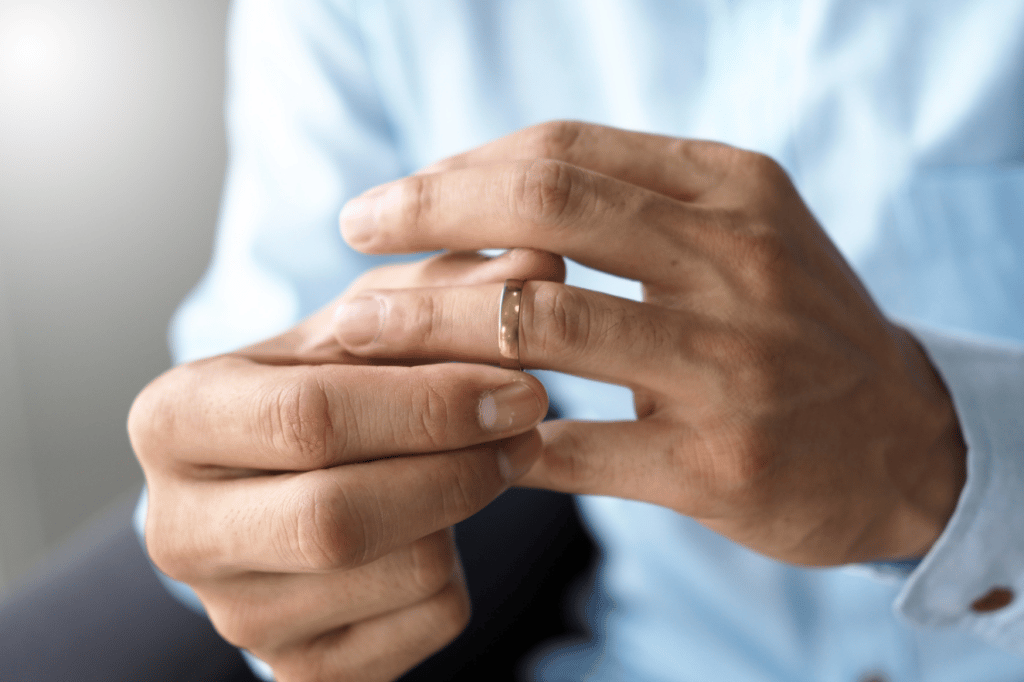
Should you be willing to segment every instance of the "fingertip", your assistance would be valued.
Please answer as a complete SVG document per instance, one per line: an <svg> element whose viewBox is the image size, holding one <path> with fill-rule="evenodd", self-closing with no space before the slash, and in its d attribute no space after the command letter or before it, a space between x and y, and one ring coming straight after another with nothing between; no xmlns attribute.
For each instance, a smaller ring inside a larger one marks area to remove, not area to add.
<svg viewBox="0 0 1024 682"><path fill-rule="evenodd" d="M353 248L363 253L381 254L402 252L404 245L401 239L396 239L395 229L404 227L404 220L411 210L409 204L417 201L419 191L416 187L419 178L404 178L377 187L347 202L339 213L339 225L343 239Z"/></svg>
<svg viewBox="0 0 1024 682"><path fill-rule="evenodd" d="M376 186L357 196L352 198L345 203L338 216L339 227L342 237L349 245L357 250L365 251L376 229L378 200L390 188L390 184Z"/></svg>
<svg viewBox="0 0 1024 682"><path fill-rule="evenodd" d="M373 216L373 206L372 201L359 197L351 200L345 204L339 215L339 228L343 239L349 246L358 251L366 253L375 223Z"/></svg>
<svg viewBox="0 0 1024 682"><path fill-rule="evenodd" d="M502 282L508 279L541 280L556 282L565 282L566 268L564 259L560 256L552 253L531 248L517 247L506 251L499 255L481 262L473 269L466 272L463 283L468 285L497 282Z"/></svg>
<svg viewBox="0 0 1024 682"><path fill-rule="evenodd" d="M507 258L514 269L513 277L519 279L543 280L564 283L566 276L566 267L565 260L562 256L546 251L525 247L517 247L506 252L503 256Z"/></svg>
<svg viewBox="0 0 1024 682"><path fill-rule="evenodd" d="M538 430L534 429L519 436L501 441L498 446L497 457L499 470L504 480L509 484L513 484L527 474L539 458L542 450L542 442Z"/></svg>

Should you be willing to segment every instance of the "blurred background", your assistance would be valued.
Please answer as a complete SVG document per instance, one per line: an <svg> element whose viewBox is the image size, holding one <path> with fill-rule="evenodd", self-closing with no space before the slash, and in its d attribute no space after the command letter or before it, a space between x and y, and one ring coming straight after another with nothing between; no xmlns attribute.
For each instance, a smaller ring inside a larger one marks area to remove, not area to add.
<svg viewBox="0 0 1024 682"><path fill-rule="evenodd" d="M126 413L136 392L169 366L165 328L172 311L198 279L207 263L216 217L225 154L221 114L227 0L0 0L0 596L29 574L44 555L113 502L137 494L142 481L125 433Z"/></svg>

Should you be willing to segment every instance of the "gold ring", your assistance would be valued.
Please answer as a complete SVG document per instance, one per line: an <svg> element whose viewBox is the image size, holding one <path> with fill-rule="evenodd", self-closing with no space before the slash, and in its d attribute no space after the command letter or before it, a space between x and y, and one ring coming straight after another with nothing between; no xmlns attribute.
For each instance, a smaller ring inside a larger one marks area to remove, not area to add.
<svg viewBox="0 0 1024 682"><path fill-rule="evenodd" d="M498 347L501 358L500 367L507 369L522 370L520 359L519 333L523 280L513 279L507 279L500 296L499 308Z"/></svg>

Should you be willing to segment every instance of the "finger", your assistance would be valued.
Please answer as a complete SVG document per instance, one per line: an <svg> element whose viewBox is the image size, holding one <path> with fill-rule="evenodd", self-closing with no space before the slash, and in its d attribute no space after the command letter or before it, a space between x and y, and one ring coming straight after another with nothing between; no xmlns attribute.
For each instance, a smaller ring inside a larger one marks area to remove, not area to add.
<svg viewBox="0 0 1024 682"><path fill-rule="evenodd" d="M280 682L304 681L311 679L334 680L393 680L450 642L468 625L471 609L468 594L462 581L453 580L449 587L427 600L408 608L359 623L287 650L266 656Z"/></svg>
<svg viewBox="0 0 1024 682"><path fill-rule="evenodd" d="M440 173L516 160L549 159L560 161L605 175L685 201L694 200L718 185L728 174L733 160L740 150L723 144L709 141L684 139L620 129L576 121L552 121L526 128L474 149L442 160L422 169L421 174Z"/></svg>
<svg viewBox="0 0 1024 682"><path fill-rule="evenodd" d="M555 281L565 281L565 261L555 254L526 248L509 249L495 258L476 251L459 251L446 253L414 263L404 263L372 269L357 279L342 296L285 333L249 346L235 354L263 363L280 365L340 363L351 364L352 359L339 348L334 338L334 313L338 305L358 296L367 289L382 289L457 286L503 281L510 278Z"/></svg>
<svg viewBox="0 0 1024 682"><path fill-rule="evenodd" d="M299 643L350 624L411 606L430 598L446 587L459 572L459 561L450 529L444 529L403 547L372 562L353 569L312 574L248 573L210 582L201 582L194 586L219 633L236 646L252 650L273 650Z"/></svg>
<svg viewBox="0 0 1024 682"><path fill-rule="evenodd" d="M667 507L696 518L716 517L726 512L732 483L744 480L742 467L732 465L735 459L709 456L710 449L702 447L703 434L679 429L679 424L650 417L639 421L621 422L595 422L551 421L539 426L544 443L543 453L530 470L516 483L521 486L541 488L574 494L607 496L644 501ZM720 434L721 439L729 439L728 434Z"/></svg>
<svg viewBox="0 0 1024 682"><path fill-rule="evenodd" d="M414 176L391 183L348 203L340 215L342 233L351 246L367 253L392 253L422 251L440 248L477 249L525 246L566 256L591 267L628 278L655 283L674 283L687 273L697 256L722 242L722 215L701 207L680 202L659 193L558 161L534 160L468 168L447 173Z"/></svg>
<svg viewBox="0 0 1024 682"><path fill-rule="evenodd" d="M150 491L151 500L146 532L147 547L156 564L170 576L190 582L249 571L272 572L327 572L361 566L425 536L464 520L490 502L531 465L541 450L536 430L498 443L454 452L389 459L292 474L209 481L172 481ZM161 497L173 497L175 504L164 503Z"/></svg>
<svg viewBox="0 0 1024 682"><path fill-rule="evenodd" d="M492 259L484 266L476 269L458 282L452 282L449 286L463 286L495 282L502 282L508 279L536 280L541 281L564 282L566 277L565 259L552 253L529 248L513 248ZM432 286L425 281L422 286Z"/></svg>
<svg viewBox="0 0 1024 682"><path fill-rule="evenodd" d="M524 373L490 367L456 364L395 367L332 365L276 367L228 356L179 367L158 379L137 398L129 418L133 442L146 466L174 469L193 477L197 468L214 466L271 471L303 471L395 455L452 450L506 437L532 429L547 413L547 397L538 380ZM510 417L499 423L480 419L482 403Z"/></svg>
<svg viewBox="0 0 1024 682"><path fill-rule="evenodd" d="M555 281L565 281L565 264L563 259L551 253L525 248L514 248L494 257L490 257L477 251L457 251L430 258L417 263L382 267L369 271L358 279L345 298L350 298L366 289L380 289L461 286L503 281L510 278Z"/></svg>
<svg viewBox="0 0 1024 682"><path fill-rule="evenodd" d="M692 375L704 355L690 346L699 340L709 324L698 316L557 283L527 281L523 287L518 331L520 362L526 368L549 369L616 384L685 393L684 378ZM502 285L488 284L472 287L367 292L377 306L359 306L371 312L373 319L365 323L379 329L373 339L350 333L359 324L337 329L338 341L349 353L366 358L388 357L397 358L443 357L471 362L499 363L497 318Z"/></svg>

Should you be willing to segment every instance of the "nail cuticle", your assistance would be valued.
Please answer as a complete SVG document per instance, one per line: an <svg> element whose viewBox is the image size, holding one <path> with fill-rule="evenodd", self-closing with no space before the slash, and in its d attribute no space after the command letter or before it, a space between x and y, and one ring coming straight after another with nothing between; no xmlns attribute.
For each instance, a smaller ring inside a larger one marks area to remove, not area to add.
<svg viewBox="0 0 1024 682"><path fill-rule="evenodd" d="M335 312L334 320L338 336L344 343L353 346L365 346L378 342L382 335L388 310L388 305L382 296L359 296L338 306Z"/></svg>

